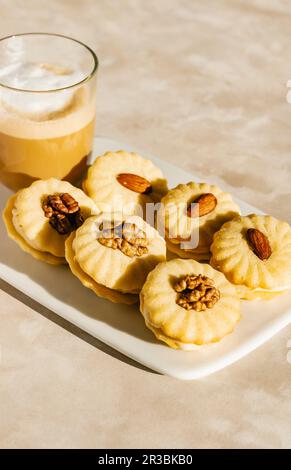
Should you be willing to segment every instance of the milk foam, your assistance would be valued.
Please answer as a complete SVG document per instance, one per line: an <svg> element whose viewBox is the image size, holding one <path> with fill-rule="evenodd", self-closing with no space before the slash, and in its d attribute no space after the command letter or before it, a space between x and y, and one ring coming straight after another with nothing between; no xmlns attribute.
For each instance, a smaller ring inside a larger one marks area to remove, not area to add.
<svg viewBox="0 0 291 470"><path fill-rule="evenodd" d="M45 90L54 90L67 87L78 83L85 78L82 70L72 70L50 64L16 61L0 69L0 84L23 90L40 91L40 94L27 91L16 91L0 86L0 131L12 135L27 138L42 138L55 137L79 130L93 119L95 112L95 100L89 99L89 91L84 86L51 92Z"/></svg>
<svg viewBox="0 0 291 470"><path fill-rule="evenodd" d="M82 73L79 71L72 71L68 69L53 66L48 64L15 62L4 67L0 71L0 82L5 85L23 90L32 90L37 91L52 90L66 87L79 82L82 78ZM3 104L9 110L25 117L37 120L45 120L50 118L50 116L66 109L70 104L74 96L74 91L70 89L60 91L52 93L37 93L19 92L1 87L0 92L0 98Z"/></svg>

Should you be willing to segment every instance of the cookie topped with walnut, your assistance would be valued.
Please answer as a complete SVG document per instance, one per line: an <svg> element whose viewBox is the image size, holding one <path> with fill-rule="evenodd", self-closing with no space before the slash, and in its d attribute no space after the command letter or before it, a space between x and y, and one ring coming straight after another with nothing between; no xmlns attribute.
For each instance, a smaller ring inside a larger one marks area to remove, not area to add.
<svg viewBox="0 0 291 470"><path fill-rule="evenodd" d="M219 231L215 234L211 249L212 254L211 265L225 274L229 281L236 285L241 297L245 299L263 298L268 299L281 294L291 288L291 229L290 225L271 216L253 214L243 217L237 217L223 225Z"/></svg>
<svg viewBox="0 0 291 470"><path fill-rule="evenodd" d="M98 286L103 286L110 289L116 299L116 292L133 295L139 293L148 273L160 262L166 260L166 246L164 240L155 229L148 224L140 216L130 216L120 219L112 214L102 214L88 218L81 227L74 232L66 242L66 257L72 271L81 281L85 286L94 290L99 295ZM108 290L108 295L100 295L114 301ZM120 302L123 298L119 295Z"/></svg>
<svg viewBox="0 0 291 470"><path fill-rule="evenodd" d="M66 262L65 257L65 240L70 234L74 230L81 226L85 219L89 216L100 212L93 200L86 196L82 190L77 188L65 181L61 181L55 178L51 178L47 180L39 180L34 182L27 188L21 190L14 195L8 200L3 216L9 236L14 239L23 250L31 254L38 259L53 264L61 264Z"/></svg>
<svg viewBox="0 0 291 470"><path fill-rule="evenodd" d="M149 274L140 294L140 309L146 324L158 339L165 342L171 347L176 349L193 350L202 345L206 345L220 340L232 331L240 319L240 300L235 288L225 277L222 273L217 271L207 264L201 264L194 260L188 259L174 259L167 262L161 263Z"/></svg>

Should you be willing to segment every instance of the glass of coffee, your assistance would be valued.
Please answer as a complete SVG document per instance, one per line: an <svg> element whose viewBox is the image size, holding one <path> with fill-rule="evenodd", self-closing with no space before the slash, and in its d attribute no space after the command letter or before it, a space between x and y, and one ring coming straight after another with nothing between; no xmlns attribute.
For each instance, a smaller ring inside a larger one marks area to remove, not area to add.
<svg viewBox="0 0 291 470"><path fill-rule="evenodd" d="M98 60L94 52L84 44L76 40L57 34L29 33L6 37L0 40L0 181L9 188L16 190L29 185L33 180L54 177L75 183L79 181L86 168L87 160L92 148L96 107L96 74L98 66Z"/></svg>

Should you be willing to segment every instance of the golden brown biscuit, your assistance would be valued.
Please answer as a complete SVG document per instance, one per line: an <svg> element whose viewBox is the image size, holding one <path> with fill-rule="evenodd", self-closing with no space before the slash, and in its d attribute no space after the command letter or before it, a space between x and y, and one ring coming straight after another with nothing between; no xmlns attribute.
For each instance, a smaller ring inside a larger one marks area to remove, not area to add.
<svg viewBox="0 0 291 470"><path fill-rule="evenodd" d="M151 329L157 338L165 342L172 348L187 350L193 350L199 346L217 342L232 331L240 319L240 301L234 286L228 282L223 274L213 269L210 265L202 264L190 259L174 259L170 261L161 263L149 274L140 294L140 310L144 317L146 325Z"/></svg>
<svg viewBox="0 0 291 470"><path fill-rule="evenodd" d="M148 273L161 261L166 260L166 246L164 240L153 227L149 226L144 220L137 216L129 216L121 221L112 220L111 214L101 214L87 219L82 226L78 229L72 242L72 248L75 260L82 271L97 284L124 293L136 294L140 291ZM67 259L70 264L71 259Z"/></svg>
<svg viewBox="0 0 291 470"><path fill-rule="evenodd" d="M20 247L24 251L28 253L37 259L54 265L65 264L66 262L65 258L61 257L57 257L47 252L41 252L30 246L21 236L16 230L13 224L12 218L13 220L12 212L17 195L17 193L9 198L7 202L6 206L3 212L3 218L9 237L15 241Z"/></svg>
<svg viewBox="0 0 291 470"><path fill-rule="evenodd" d="M114 152L106 152L103 156L97 157L88 171L87 177L83 184L84 191L97 203L103 212L119 212L125 215L130 215L135 214L144 217L146 204L159 202L163 196L167 191L167 182L159 168L158 168L150 161L133 152L126 152L121 150Z"/></svg>
<svg viewBox="0 0 291 470"><path fill-rule="evenodd" d="M223 272L230 282L236 285L242 298L248 299L257 298L271 298L282 293L291 287L291 228L287 222L280 221L271 216L257 215L253 214L245 217L238 217L227 223L215 234L211 249L212 254L211 265Z"/></svg>
<svg viewBox="0 0 291 470"><path fill-rule="evenodd" d="M79 279L84 286L94 291L97 296L100 297L105 298L110 301L116 303L133 304L138 301L138 295L132 294L125 294L109 288L99 284L83 271L76 260L73 248L73 243L75 236L75 232L73 232L68 238L65 243L66 259L68 263L72 273Z"/></svg>
<svg viewBox="0 0 291 470"><path fill-rule="evenodd" d="M203 183L191 182L187 184L180 184L175 188L169 191L167 195L161 200L161 207L158 213L158 223L160 228L164 228L166 240L170 241L169 250L177 244L187 244L183 248L185 251L185 257L191 257L191 252L209 257L210 249L214 234L224 223L240 213L240 209L233 201L231 195L223 191L216 186Z"/></svg>
<svg viewBox="0 0 291 470"><path fill-rule="evenodd" d="M100 212L94 202L79 189L67 182L58 180L54 178L46 180L39 180L34 182L27 188L21 190L15 195L8 200L4 214L4 218L8 233L19 245L23 249L31 254L36 258L40 260L55 264L64 263L65 247L64 245L66 237L90 215L95 214Z"/></svg>

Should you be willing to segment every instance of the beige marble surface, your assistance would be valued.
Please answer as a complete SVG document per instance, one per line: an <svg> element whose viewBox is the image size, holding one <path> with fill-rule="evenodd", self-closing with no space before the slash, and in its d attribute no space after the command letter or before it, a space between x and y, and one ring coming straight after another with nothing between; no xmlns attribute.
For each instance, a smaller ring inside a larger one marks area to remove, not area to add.
<svg viewBox="0 0 291 470"><path fill-rule="evenodd" d="M291 45L290 41L291 3L283 0L228 1L158 0L94 0L0 0L1 35L34 30L64 33L83 40L96 50L100 59L97 133L126 141L164 159L175 162L205 179L209 176L238 196L291 223L290 181L291 177L291 106L286 101L286 81L291 78ZM291 365L287 361L287 342L291 337L291 327L286 329L262 347L238 363L206 379L187 383L158 375L137 367L1 282L0 303L0 336L1 352L0 375L0 447L195 447L291 447L290 412Z"/></svg>

